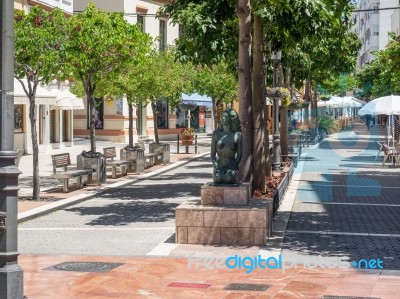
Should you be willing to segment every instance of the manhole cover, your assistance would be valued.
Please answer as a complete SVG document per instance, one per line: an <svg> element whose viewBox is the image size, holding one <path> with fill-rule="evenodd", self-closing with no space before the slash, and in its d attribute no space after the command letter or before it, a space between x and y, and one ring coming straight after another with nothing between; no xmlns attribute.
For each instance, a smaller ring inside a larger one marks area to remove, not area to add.
<svg viewBox="0 0 400 299"><path fill-rule="evenodd" d="M98 273L107 272L119 266L123 265L123 263L114 263L94 262L64 262L44 269L45 270L56 270L65 271L86 272L94 272Z"/></svg>
<svg viewBox="0 0 400 299"><path fill-rule="evenodd" d="M237 283L232 283L223 288L226 290L233 290L252 291L265 291L270 287L269 285L261 284L255 284Z"/></svg>
<svg viewBox="0 0 400 299"><path fill-rule="evenodd" d="M326 295L321 298L322 299L379 299L381 298L371 297L362 297L346 296L326 296Z"/></svg>

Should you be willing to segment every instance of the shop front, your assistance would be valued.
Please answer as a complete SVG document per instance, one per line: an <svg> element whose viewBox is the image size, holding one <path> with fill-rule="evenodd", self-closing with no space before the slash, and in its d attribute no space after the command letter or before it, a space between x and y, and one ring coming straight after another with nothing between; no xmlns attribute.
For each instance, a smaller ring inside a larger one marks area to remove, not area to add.
<svg viewBox="0 0 400 299"><path fill-rule="evenodd" d="M32 149L31 126L29 118L29 100L25 93L22 84L16 79L14 79L14 150L21 150L26 154L30 154L34 151ZM38 137L39 149L40 152L44 152L50 148L50 105L56 105L56 98L52 93L39 86L37 88L35 102L35 107L37 118L36 124ZM24 85L26 86L27 82L23 80Z"/></svg>

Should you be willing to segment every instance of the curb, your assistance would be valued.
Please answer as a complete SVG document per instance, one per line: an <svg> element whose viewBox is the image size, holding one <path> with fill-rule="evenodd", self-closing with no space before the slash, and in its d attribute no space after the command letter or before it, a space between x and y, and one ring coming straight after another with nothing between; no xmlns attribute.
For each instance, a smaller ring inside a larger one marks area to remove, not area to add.
<svg viewBox="0 0 400 299"><path fill-rule="evenodd" d="M123 181L116 182L106 186L81 194L52 203L23 212L18 214L18 223L20 223L45 215L62 208L79 203L86 200L90 199L108 190L118 188L125 185L145 179L170 170L174 169L183 165L191 162L197 159L210 154L210 152L206 152L204 153L198 154L192 157L188 158L188 160L179 161L148 173L140 175L134 178Z"/></svg>

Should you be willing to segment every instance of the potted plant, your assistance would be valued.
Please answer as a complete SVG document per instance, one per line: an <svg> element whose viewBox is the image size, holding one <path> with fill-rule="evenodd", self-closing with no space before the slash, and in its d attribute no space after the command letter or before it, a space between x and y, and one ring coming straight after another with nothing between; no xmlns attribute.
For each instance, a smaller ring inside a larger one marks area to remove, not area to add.
<svg viewBox="0 0 400 299"><path fill-rule="evenodd" d="M183 128L181 131L181 135L182 145L193 145L194 135L194 129L192 128Z"/></svg>

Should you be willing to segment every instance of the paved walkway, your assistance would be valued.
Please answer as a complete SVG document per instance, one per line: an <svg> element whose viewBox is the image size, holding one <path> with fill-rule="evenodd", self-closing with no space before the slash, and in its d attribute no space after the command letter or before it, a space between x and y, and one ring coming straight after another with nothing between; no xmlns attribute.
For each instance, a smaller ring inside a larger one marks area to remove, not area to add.
<svg viewBox="0 0 400 299"><path fill-rule="evenodd" d="M400 291L399 253L400 243L398 223L399 217L396 196L399 186L397 176L398 168L388 167L384 168L375 160L376 150L372 141L384 134L376 126L369 132L357 125L354 131L345 131L316 146L306 149L283 204L288 210L277 213L280 218L289 218L282 250L283 258L298 256L304 258L295 269L255 269L248 275L245 269L216 268L213 258L234 256L265 257L280 255L281 248L272 249L271 243L266 247L254 247L179 245L174 243L174 208L181 202L191 197L199 197L200 185L210 180L212 170L208 155L145 179L129 182L115 189L110 189L81 203L23 223L19 227L20 264L25 271L25 294L30 298L268 298L280 299L285 298L321 299L324 295L370 297L385 299L398 299ZM105 262L118 263L116 268L104 273L94 273L57 271L51 266L68 261L83 262ZM371 258L384 260L384 269L356 269L350 262ZM264 291L226 290L226 286L231 283L266 284ZM286 227L284 223L275 226L275 236ZM321 255L320 267L315 268L315 256ZM202 258L210 258L205 262Z"/></svg>
<svg viewBox="0 0 400 299"><path fill-rule="evenodd" d="M399 168L391 167L389 162L385 167L381 166L382 157L376 162L375 157L377 152L375 140L383 135L384 127L374 126L369 133L364 125L357 125L354 131L350 130L341 132L336 138L329 138L317 147L304 151L307 155L286 233L283 254L319 255L332 257L336 256L344 260L355 261L362 259L374 259L379 258L383 260L385 269L400 269L400 199Z"/></svg>

